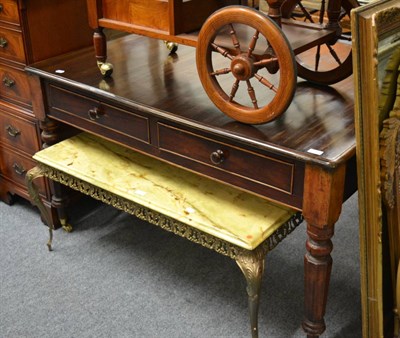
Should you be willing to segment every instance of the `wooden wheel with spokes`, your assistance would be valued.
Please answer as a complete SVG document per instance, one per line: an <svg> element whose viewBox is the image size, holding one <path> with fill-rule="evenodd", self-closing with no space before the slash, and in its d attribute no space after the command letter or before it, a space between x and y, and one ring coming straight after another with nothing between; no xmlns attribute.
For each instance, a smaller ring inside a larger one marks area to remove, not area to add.
<svg viewBox="0 0 400 338"><path fill-rule="evenodd" d="M223 113L240 122L251 124L258 124L267 122L276 118L284 112L292 101L296 85L296 67L293 52L285 36L277 25L269 18L260 12L244 6L230 6L217 11L207 19L199 33L196 52L196 60L199 77L206 92L212 101Z"/></svg>
<svg viewBox="0 0 400 338"><path fill-rule="evenodd" d="M297 69L299 76L311 82L318 84L328 85L336 83L346 78L352 74L352 52L350 18L350 11L359 5L355 0L341 0L341 11L338 19L341 30L334 43L326 43L320 44L302 53L296 55ZM282 6L282 17L317 24L324 25L328 22L327 13L328 0L320 0L309 2L298 0L286 0Z"/></svg>

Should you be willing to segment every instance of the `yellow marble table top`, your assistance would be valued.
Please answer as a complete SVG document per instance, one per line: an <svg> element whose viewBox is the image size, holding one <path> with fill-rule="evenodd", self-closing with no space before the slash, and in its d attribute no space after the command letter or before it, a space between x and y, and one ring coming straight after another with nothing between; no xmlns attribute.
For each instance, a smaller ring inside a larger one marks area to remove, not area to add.
<svg viewBox="0 0 400 338"><path fill-rule="evenodd" d="M36 153L32 158L39 162L148 208L160 213L245 249L253 250L266 239L281 225L290 219L296 213L292 209L274 204L259 197L187 171L86 133L82 133Z"/></svg>

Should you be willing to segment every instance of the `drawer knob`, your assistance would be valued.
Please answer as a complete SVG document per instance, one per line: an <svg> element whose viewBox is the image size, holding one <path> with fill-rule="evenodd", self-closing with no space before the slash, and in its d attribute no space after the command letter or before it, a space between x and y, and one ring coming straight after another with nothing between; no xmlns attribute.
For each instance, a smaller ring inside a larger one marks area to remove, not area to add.
<svg viewBox="0 0 400 338"><path fill-rule="evenodd" d="M8 87L9 88L13 87L15 85L15 81L7 77L5 77L4 79L3 77L3 82L4 86Z"/></svg>
<svg viewBox="0 0 400 338"><path fill-rule="evenodd" d="M221 150L219 149L211 153L210 158L210 159L212 163L217 165L222 163L224 161L225 157L224 152Z"/></svg>
<svg viewBox="0 0 400 338"><path fill-rule="evenodd" d="M3 48L7 47L8 43L8 42L5 38L1 37L0 38L0 47Z"/></svg>
<svg viewBox="0 0 400 338"><path fill-rule="evenodd" d="M100 110L100 109L96 107L97 108L90 109L88 112L89 119L94 121L95 120L99 119L103 114Z"/></svg>
<svg viewBox="0 0 400 338"><path fill-rule="evenodd" d="M7 132L10 136L15 137L22 133L16 128L11 125L7 125L5 128Z"/></svg>
<svg viewBox="0 0 400 338"><path fill-rule="evenodd" d="M0 13L3 12L3 4L0 4Z"/></svg>
<svg viewBox="0 0 400 338"><path fill-rule="evenodd" d="M12 166L16 174L20 175L21 176L25 174L26 173L26 169L23 166L16 163L14 163L13 166Z"/></svg>

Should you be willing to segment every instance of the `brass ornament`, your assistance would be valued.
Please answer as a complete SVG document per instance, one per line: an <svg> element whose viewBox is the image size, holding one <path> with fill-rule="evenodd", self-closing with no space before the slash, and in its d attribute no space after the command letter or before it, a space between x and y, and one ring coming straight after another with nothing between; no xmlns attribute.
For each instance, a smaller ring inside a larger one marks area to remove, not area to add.
<svg viewBox="0 0 400 338"><path fill-rule="evenodd" d="M399 181L396 188L395 184L396 172L397 175L400 168L400 110L396 114L394 112L391 117L383 122L383 128L380 136L381 154L381 174L383 198L386 205L391 209L395 207L395 194L400 192Z"/></svg>
<svg viewBox="0 0 400 338"><path fill-rule="evenodd" d="M165 230L215 251L230 258L235 259L244 252L252 252L194 228L190 226L166 216L102 189L70 175L40 163L26 174L30 181L36 178L33 173L40 172L41 176L44 176L54 181L62 184L89 196L130 214L140 219L157 226ZM302 214L296 213L291 219L278 229L260 245L265 253L271 250L298 226L303 220ZM40 198L35 198L34 203L38 206L42 203ZM42 213L47 213L46 209L39 207Z"/></svg>

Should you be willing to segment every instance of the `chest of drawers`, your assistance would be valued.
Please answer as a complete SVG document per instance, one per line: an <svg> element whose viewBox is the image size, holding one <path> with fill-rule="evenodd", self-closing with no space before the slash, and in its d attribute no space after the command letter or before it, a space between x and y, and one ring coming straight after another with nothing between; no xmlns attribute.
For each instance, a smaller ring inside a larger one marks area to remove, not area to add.
<svg viewBox="0 0 400 338"><path fill-rule="evenodd" d="M35 109L34 96L39 94L33 92L35 87L31 85L32 77L27 74L24 69L26 65L90 45L92 33L87 24L86 0L37 0L33 1L23 0L0 0L0 199L4 202L11 204L16 196L30 199L24 181L25 174L34 164L30 157L41 148L42 143ZM48 182L43 180L40 184L40 191L53 218L53 222L57 222L56 212L51 200L51 187Z"/></svg>

